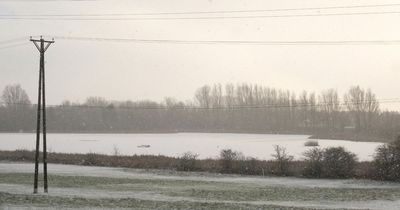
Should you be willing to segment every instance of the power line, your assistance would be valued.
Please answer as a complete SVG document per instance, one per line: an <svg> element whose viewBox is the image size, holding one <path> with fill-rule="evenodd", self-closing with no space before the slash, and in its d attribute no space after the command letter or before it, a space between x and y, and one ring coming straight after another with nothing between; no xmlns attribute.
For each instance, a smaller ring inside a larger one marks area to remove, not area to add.
<svg viewBox="0 0 400 210"><path fill-rule="evenodd" d="M5 49L6 49L27 45L26 39L27 41L27 37L19 37L17 38L16 38L5 40L0 41L0 50Z"/></svg>
<svg viewBox="0 0 400 210"><path fill-rule="evenodd" d="M293 41L253 41L231 40L181 40L159 39L146 39L124 38L113 38L91 37L65 36L51 36L57 39L65 40L80 41L107 42L126 42L149 43L155 43L178 44L207 44L211 45L218 44L224 44L247 45L400 45L400 40L349 40L327 41L316 41L318 40L301 41L297 40Z"/></svg>
<svg viewBox="0 0 400 210"><path fill-rule="evenodd" d="M12 42L17 42L26 41L27 39L27 37L18 37L20 38L15 38L6 40L0 41L0 45L5 44L14 43Z"/></svg>
<svg viewBox="0 0 400 210"><path fill-rule="evenodd" d="M12 48L18 47L26 45L28 45L28 43L26 42L22 42L24 43L19 43L11 45L7 45L3 47L0 47L0 50Z"/></svg>
<svg viewBox="0 0 400 210"><path fill-rule="evenodd" d="M313 14L299 14L277 15L267 15L245 16L220 16L186 17L141 17L135 18L136 17L113 18L77 18L47 17L0 17L0 20L18 20L39 21L43 20L48 21L139 21L170 20L201 20L224 19L248 19L271 18L281 18L304 17L318 17L341 16L348 16L371 15L396 14L400 14L400 11L381 11L377 12L362 12L340 13L335 13Z"/></svg>
<svg viewBox="0 0 400 210"><path fill-rule="evenodd" d="M17 3L20 2L58 2L56 1L63 2L69 2L67 1L73 2L88 1L100 1L98 0L0 0L0 2L14 2L12 3L17 2Z"/></svg>
<svg viewBox="0 0 400 210"><path fill-rule="evenodd" d="M392 3L394 4L384 4L362 5L336 6L320 7L314 7L292 8L265 9L243 10L230 10L208 11L201 11L179 12L162 12L140 13L108 13L98 14L100 13L94 14L0 14L0 16L15 17L83 17L106 16L144 16L167 15L177 15L200 14L215 14L238 13L253 13L270 12L293 11L316 10L320 10L343 9L366 8L388 7L400 6L400 4Z"/></svg>

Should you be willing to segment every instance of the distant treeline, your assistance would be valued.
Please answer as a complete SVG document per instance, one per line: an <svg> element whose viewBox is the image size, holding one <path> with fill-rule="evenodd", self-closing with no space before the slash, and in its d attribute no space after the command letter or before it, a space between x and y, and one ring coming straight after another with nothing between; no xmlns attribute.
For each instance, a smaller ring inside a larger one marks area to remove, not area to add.
<svg viewBox="0 0 400 210"><path fill-rule="evenodd" d="M362 140L392 140L400 133L400 116L399 112L382 111L379 107L380 102L372 91L355 86L350 88L341 98L335 89L329 89L317 94L304 91L299 94L284 90L248 84L228 85L215 84L201 87L195 92L193 100L184 102L171 98L166 98L163 102L145 101L109 101L100 97L88 97L84 103L74 103L66 101L59 105L47 107L48 132L103 132L114 133L125 132L130 133L163 132L220 132L253 133L306 134L315 135L320 138L330 138ZM31 103L24 90L18 85L10 85L5 88L1 97L0 114L0 132L30 132L36 129L36 106Z"/></svg>

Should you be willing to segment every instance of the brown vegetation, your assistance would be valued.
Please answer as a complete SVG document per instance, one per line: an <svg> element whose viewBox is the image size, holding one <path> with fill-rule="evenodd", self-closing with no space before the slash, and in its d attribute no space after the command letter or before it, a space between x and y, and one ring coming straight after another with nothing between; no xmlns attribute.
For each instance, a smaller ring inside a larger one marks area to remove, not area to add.
<svg viewBox="0 0 400 210"><path fill-rule="evenodd" d="M287 176L321 178L325 176L304 173L310 165L308 161L292 161L290 156L280 154L280 158L275 160L260 160L253 158L245 157L238 152L230 150L221 151L220 159L197 159L197 155L192 153L186 153L179 158L149 155L135 155L131 156L113 155L104 155L91 153L83 154L48 153L48 163L96 166L133 168L148 169L163 169L189 171L201 171L217 173L226 173L246 175L269 176ZM18 150L14 151L0 151L0 161L34 162L34 152L25 150ZM353 172L351 177L356 178L374 178L371 172L372 162L355 162ZM346 178L344 177L333 177L336 178Z"/></svg>

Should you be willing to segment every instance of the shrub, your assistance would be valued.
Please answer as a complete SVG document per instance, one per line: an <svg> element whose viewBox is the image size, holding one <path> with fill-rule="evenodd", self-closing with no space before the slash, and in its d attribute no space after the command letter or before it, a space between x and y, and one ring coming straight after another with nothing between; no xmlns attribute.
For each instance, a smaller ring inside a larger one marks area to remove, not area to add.
<svg viewBox="0 0 400 210"><path fill-rule="evenodd" d="M20 157L16 160L13 161L22 161L31 160L32 158L32 161L34 157L33 152L23 149L18 149L14 151L18 154L19 154Z"/></svg>
<svg viewBox="0 0 400 210"><path fill-rule="evenodd" d="M221 172L224 173L233 173L241 165L238 161L244 159L243 154L239 152L231 150L232 149L222 149L220 153L220 159L219 157Z"/></svg>
<svg viewBox="0 0 400 210"><path fill-rule="evenodd" d="M179 159L178 165L177 169L183 171L193 171L197 169L197 159L199 155L191 152L187 152L183 154Z"/></svg>
<svg viewBox="0 0 400 210"><path fill-rule="evenodd" d="M255 158L248 157L250 158L246 158L245 162L244 160L245 165L244 170L245 170L244 173L250 175L254 175L258 174L259 170L258 171L259 167L259 161Z"/></svg>
<svg viewBox="0 0 400 210"><path fill-rule="evenodd" d="M304 153L305 159L306 164L303 171L303 175L307 177L312 177L319 178L322 176L323 168L323 158L324 150L323 150L319 148L312 148Z"/></svg>
<svg viewBox="0 0 400 210"><path fill-rule="evenodd" d="M399 181L400 179L400 136L399 136L396 141L378 147L375 154L373 163L374 169L374 174L375 178L382 180L383 180Z"/></svg>
<svg viewBox="0 0 400 210"><path fill-rule="evenodd" d="M314 140L310 140L306 142L305 141L304 146L309 147L315 147L319 146L319 145L318 141Z"/></svg>
<svg viewBox="0 0 400 210"><path fill-rule="evenodd" d="M82 161L82 165L87 165L89 166L98 165L99 161L98 160L98 156L100 156L92 152L90 152L85 155L84 154L84 159Z"/></svg>
<svg viewBox="0 0 400 210"><path fill-rule="evenodd" d="M120 154L121 154L119 149L117 145L114 144L113 147L113 156L120 156Z"/></svg>
<svg viewBox="0 0 400 210"><path fill-rule="evenodd" d="M331 147L324 150L322 164L323 162L323 175L324 177L333 178L348 178L353 176L354 175L354 171L355 165L357 161L356 155L352 153L347 151L342 147Z"/></svg>
<svg viewBox="0 0 400 210"><path fill-rule="evenodd" d="M290 163L293 159L293 156L288 155L285 148L278 145L274 145L275 154L271 155L275 158L276 164L274 168L274 173L277 175L284 176L288 176L289 174L289 169Z"/></svg>

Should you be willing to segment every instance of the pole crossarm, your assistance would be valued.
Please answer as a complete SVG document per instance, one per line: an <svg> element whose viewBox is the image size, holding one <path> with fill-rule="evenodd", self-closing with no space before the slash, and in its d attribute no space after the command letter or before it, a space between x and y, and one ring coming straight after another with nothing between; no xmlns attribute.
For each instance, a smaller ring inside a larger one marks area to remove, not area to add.
<svg viewBox="0 0 400 210"><path fill-rule="evenodd" d="M30 41L33 42L36 47L39 51L40 52L46 52L46 51L52 43L55 43L54 39L50 41L46 40L42 39L44 38L38 39L32 39L31 37ZM40 47L38 43L45 43L48 44L44 47Z"/></svg>
<svg viewBox="0 0 400 210"><path fill-rule="evenodd" d="M47 40L43 40L44 43L55 43L55 41L53 40L49 41ZM37 40L38 39L30 39L30 41L35 42L41 42L41 39Z"/></svg>

